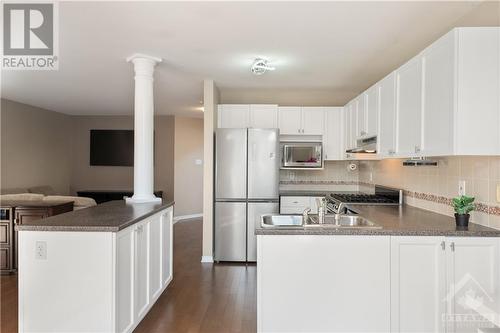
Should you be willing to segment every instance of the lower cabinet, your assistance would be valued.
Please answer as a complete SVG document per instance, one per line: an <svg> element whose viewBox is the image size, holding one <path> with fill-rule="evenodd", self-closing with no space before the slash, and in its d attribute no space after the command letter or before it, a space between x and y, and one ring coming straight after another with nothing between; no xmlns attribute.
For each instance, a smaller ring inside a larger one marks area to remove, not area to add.
<svg viewBox="0 0 500 333"><path fill-rule="evenodd" d="M390 328L390 264L389 260L390 236L294 235L258 235L257 240L257 332L388 332Z"/></svg>
<svg viewBox="0 0 500 333"><path fill-rule="evenodd" d="M464 237L406 237L391 237L391 332L477 332L479 327L492 327L495 315L497 325L500 315L500 277L499 273L500 257L500 238Z"/></svg>
<svg viewBox="0 0 500 333"><path fill-rule="evenodd" d="M118 233L116 239L117 246L116 255L117 292L116 297L116 332L131 332L144 317L172 279L172 226L172 208L159 214L154 215Z"/></svg>

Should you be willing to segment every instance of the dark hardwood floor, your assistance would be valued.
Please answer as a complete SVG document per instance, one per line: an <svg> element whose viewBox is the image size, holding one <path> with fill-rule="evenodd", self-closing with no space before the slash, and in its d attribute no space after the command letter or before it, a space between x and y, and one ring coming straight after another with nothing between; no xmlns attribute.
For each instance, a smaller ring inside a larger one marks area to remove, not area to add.
<svg viewBox="0 0 500 333"><path fill-rule="evenodd" d="M244 332L256 332L256 266L239 264L200 264L201 254L202 223L199 219L177 223L174 227L174 278L166 290L160 297L154 306L134 332L148 333L159 332L171 333L184 332L214 332L221 333ZM17 332L17 276L2 276L0 280L0 323L0 333Z"/></svg>

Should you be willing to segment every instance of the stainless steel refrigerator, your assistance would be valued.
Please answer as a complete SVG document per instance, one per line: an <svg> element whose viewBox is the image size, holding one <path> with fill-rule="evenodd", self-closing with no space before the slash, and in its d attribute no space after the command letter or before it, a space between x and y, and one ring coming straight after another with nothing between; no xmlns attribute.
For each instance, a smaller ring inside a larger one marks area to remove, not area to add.
<svg viewBox="0 0 500 333"><path fill-rule="evenodd" d="M260 215L279 212L279 129L218 129L216 133L215 162L215 225L214 229L215 261L256 261L256 237L254 233L255 226L260 222Z"/></svg>

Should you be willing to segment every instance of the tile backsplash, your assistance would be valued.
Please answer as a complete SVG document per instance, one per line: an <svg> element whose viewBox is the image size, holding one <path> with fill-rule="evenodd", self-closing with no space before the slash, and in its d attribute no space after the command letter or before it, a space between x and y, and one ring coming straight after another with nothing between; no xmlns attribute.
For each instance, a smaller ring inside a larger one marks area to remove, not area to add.
<svg viewBox="0 0 500 333"><path fill-rule="evenodd" d="M450 205L450 199L458 195L460 181L465 182L465 193L476 198L476 210L472 214L472 222L500 229L500 204L497 200L497 188L500 184L500 157L494 156L460 156L458 157L442 157L432 159L438 162L438 166L425 166L411 167L402 165L403 159L391 159L379 161L364 161L359 164L359 181L362 188L371 184L377 184L400 188L405 190L405 199L408 204L421 208L452 216L454 211Z"/></svg>
<svg viewBox="0 0 500 333"><path fill-rule="evenodd" d="M280 187L302 187L321 186L330 188L334 190L353 190L372 191L375 184L399 188L405 190L405 202L410 205L442 214L453 216L453 210L450 204L452 198L458 195L460 181L465 182L465 194L476 197L476 211L472 212L472 222L500 229L500 204L497 200L497 189L500 185L500 156L458 156L433 158L439 164L435 166L421 166L415 167L403 166L404 159L390 159L378 161L333 161L325 162L324 170L280 170ZM354 163L359 167L352 172L348 167L350 163Z"/></svg>

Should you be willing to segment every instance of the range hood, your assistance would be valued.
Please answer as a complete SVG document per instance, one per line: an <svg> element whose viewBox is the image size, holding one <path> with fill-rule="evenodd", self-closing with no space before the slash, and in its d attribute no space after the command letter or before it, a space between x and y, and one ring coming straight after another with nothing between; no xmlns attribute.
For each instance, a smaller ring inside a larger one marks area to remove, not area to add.
<svg viewBox="0 0 500 333"><path fill-rule="evenodd" d="M403 166L437 166L438 164L438 162L433 160L426 159L425 157L419 157L415 158L411 158L403 162Z"/></svg>
<svg viewBox="0 0 500 333"><path fill-rule="evenodd" d="M361 138L357 140L356 148L346 150L346 153L362 153L375 154L377 151L377 137L376 135L374 136L367 137L365 138Z"/></svg>

